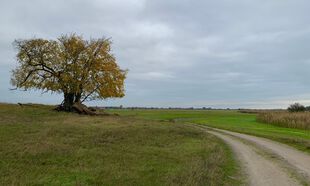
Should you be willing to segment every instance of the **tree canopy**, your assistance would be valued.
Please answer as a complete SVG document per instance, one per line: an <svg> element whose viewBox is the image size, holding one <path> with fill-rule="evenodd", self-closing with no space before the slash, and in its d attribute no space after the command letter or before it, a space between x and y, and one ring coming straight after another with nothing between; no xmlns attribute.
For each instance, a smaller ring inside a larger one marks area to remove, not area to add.
<svg viewBox="0 0 310 186"><path fill-rule="evenodd" d="M12 75L11 82L14 87L27 90L30 89L38 89L46 92L50 91L59 93L63 93L64 97L63 106L64 110L71 111L73 103L80 103L86 100L102 99L120 97L124 97L124 81L126 77L126 71L121 69L118 65L114 56L111 52L111 40L103 38L86 40L75 34L64 35L55 40L38 39L16 40L14 44L18 51L17 55L18 67L12 71Z"/></svg>

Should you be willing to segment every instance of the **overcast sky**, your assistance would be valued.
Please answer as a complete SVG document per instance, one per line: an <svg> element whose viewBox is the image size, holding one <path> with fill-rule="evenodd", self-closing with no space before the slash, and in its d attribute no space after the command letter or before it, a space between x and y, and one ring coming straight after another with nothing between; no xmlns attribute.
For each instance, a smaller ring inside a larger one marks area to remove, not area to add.
<svg viewBox="0 0 310 186"><path fill-rule="evenodd" d="M0 0L0 102L32 102L54 104L62 102L62 95L52 94L43 94L36 92L10 91L10 72L17 64L15 57L16 52L12 45L13 39L42 38L55 39L62 34L74 32L87 38L106 37L111 37L113 41L113 51L121 68L130 70L126 81L126 96L121 99L113 99L106 101L88 102L89 105L159 106L205 107L230 108L285 108L289 104L296 101L310 105L310 0L147 0Z"/></svg>

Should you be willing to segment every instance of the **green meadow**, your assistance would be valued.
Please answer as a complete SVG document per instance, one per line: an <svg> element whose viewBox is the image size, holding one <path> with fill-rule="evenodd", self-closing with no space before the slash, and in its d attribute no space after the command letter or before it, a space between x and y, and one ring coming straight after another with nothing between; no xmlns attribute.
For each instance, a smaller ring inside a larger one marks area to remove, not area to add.
<svg viewBox="0 0 310 186"><path fill-rule="evenodd" d="M126 111L120 116L86 116L70 113L52 111L53 106L34 105L21 107L13 104L0 104L0 185L239 185L242 181L237 164L233 158L231 150L220 140L198 129L183 124L166 121L147 120L129 116L134 113Z"/></svg>
<svg viewBox="0 0 310 186"><path fill-rule="evenodd" d="M265 137L287 144L309 153L310 134L308 130L285 128L268 124L257 122L255 114L241 113L235 110L143 110L115 109L104 111L114 114L109 116L89 116L53 111L54 106L35 105L21 106L10 104L0 104L0 185L241 185L245 179L240 172L240 168L230 149L223 141L190 125L195 124L203 125Z"/></svg>
<svg viewBox="0 0 310 186"><path fill-rule="evenodd" d="M110 112L117 113L124 116L128 116L150 120L167 121L180 123L191 123L205 125L212 127L234 131L253 135L257 136L264 137L284 143L285 143L301 150L310 153L310 131L306 130L281 127L259 122L256 119L257 115L255 114L241 113L236 110L169 110L171 109L163 110L129 110L131 109L124 110L120 110L116 109L114 110L110 110Z"/></svg>

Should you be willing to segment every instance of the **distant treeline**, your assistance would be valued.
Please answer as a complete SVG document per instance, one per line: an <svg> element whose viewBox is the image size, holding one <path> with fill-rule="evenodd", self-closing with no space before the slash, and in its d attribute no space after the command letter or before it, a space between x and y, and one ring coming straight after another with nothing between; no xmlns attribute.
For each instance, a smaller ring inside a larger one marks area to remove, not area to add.
<svg viewBox="0 0 310 186"><path fill-rule="evenodd" d="M149 110L181 110L231 110L230 108L220 109L208 107L132 107L114 106L96 106L91 108L100 109L129 109L136 110L134 109ZM240 109L235 109L238 110L242 110Z"/></svg>
<svg viewBox="0 0 310 186"><path fill-rule="evenodd" d="M99 109L130 109L135 110L133 109L142 110L235 110L242 113L259 113L269 111L285 111L285 109L254 109L236 108L221 108L203 107L123 107L122 105L120 106L94 106L90 108Z"/></svg>

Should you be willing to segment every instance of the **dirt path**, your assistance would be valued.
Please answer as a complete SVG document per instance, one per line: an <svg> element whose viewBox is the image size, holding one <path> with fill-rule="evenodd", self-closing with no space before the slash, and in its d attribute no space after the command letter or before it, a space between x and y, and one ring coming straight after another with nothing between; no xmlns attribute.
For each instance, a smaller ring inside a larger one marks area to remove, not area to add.
<svg viewBox="0 0 310 186"><path fill-rule="evenodd" d="M236 156L240 162L244 170L248 177L248 184L255 186L271 186L302 185L299 183L309 184L310 164L310 156L292 148L286 145L282 144L263 138L256 137L244 134L206 127L202 127L208 132L224 140L227 144L231 146ZM273 154L277 158L270 158L270 156L266 156L266 154Z"/></svg>
<svg viewBox="0 0 310 186"><path fill-rule="evenodd" d="M216 131L217 131L237 137L248 141L253 143L266 150L269 152L273 153L278 156L284 160L294 169L306 179L310 184L310 155L307 154L297 150L287 145L277 142L264 138L249 135L245 134L218 129L212 129Z"/></svg>

